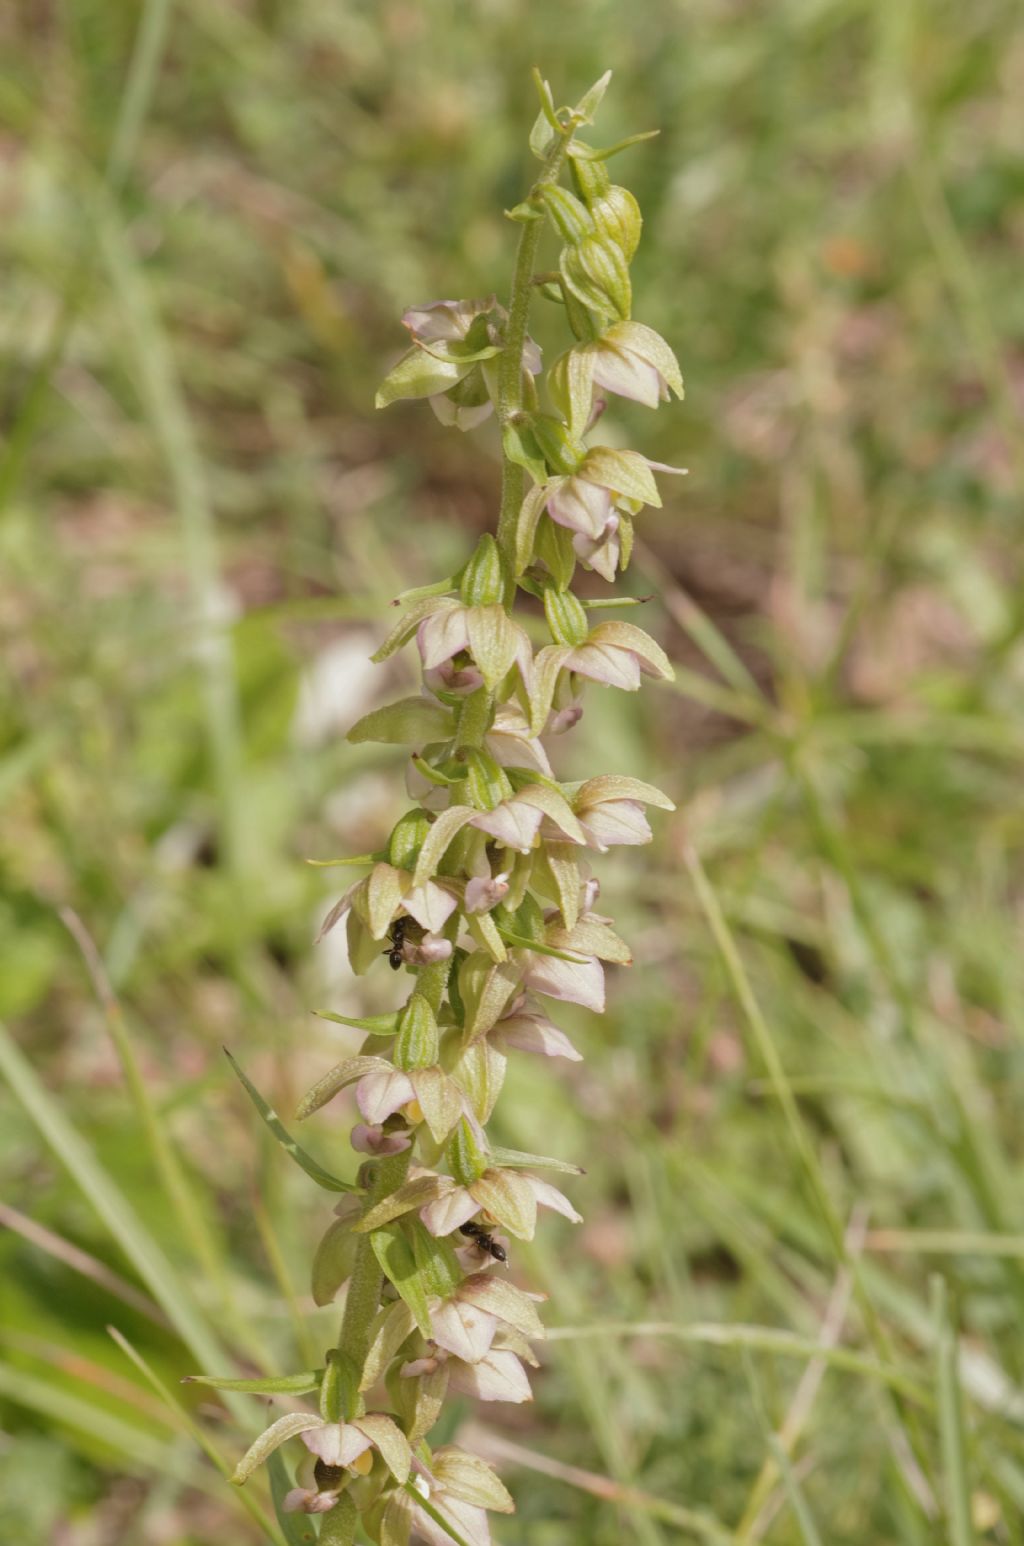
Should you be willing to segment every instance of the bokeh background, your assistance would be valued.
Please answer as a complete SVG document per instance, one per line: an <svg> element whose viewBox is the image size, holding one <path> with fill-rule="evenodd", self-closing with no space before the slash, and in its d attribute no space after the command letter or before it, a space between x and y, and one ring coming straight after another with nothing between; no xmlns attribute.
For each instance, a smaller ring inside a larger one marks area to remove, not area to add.
<svg viewBox="0 0 1024 1546"><path fill-rule="evenodd" d="M451 571L495 517L499 471L492 425L464 438L415 404L373 412L374 386L402 349L399 312L414 301L507 289L515 230L501 215L527 187L535 62L565 102L612 66L599 137L662 130L614 163L647 217L634 272L638 315L669 337L682 360L688 399L653 416L616 403L606 435L692 469L644 519L630 585L679 667L677 684L632 697L595 689L563 772L626 771L661 783L680 803L649 849L607 856L604 897L641 963L615 977L608 1016L566 1015L585 1064L516 1067L499 1110L498 1141L581 1160L581 1228L550 1222L514 1269L550 1292L553 1328L530 1408L453 1408L447 1427L496 1459L520 1506L495 1532L505 1546L764 1541L772 1546L952 1546L1024 1540L1024 1219L1022 902L1024 665L1020 511L1024 385L1024 45L1013 0L689 0L517 0L42 0L0 8L0 391L0 877L0 1537L32 1546L248 1546L268 1539L107 1325L113 1324L229 1461L265 1413L197 1398L182 1374L304 1367L331 1335L333 1311L310 1316L307 1264L332 1206L268 1138L220 1052L225 1043L282 1113L350 1041L312 1009L389 1009L399 986L385 968L356 984L334 947L310 942L344 875L303 862L376 847L404 803L395 755L343 741L350 720L411 682L411 661L368 667L394 592ZM354 1170L341 1103L312 1122L304 1143L345 1175ZM536 336L553 348L553 308L536 307ZM819 1204L825 1196L846 1238L846 1262Z"/></svg>

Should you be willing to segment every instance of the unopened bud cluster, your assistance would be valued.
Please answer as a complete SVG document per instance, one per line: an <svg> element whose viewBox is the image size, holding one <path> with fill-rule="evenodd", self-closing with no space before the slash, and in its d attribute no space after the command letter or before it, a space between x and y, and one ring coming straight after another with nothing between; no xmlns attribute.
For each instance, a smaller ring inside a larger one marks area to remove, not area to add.
<svg viewBox="0 0 1024 1546"><path fill-rule="evenodd" d="M489 1401L527 1401L532 1341L543 1336L536 1296L516 1287L505 1270L516 1240L532 1240L539 1206L579 1220L571 1201L539 1172L579 1173L575 1164L496 1147L486 1132L511 1057L524 1053L578 1059L577 1050L548 1015L552 1001L604 1008L606 965L629 965L631 952L599 908L589 855L651 840L645 807L673 808L656 787L610 771L570 784L558 781L545 742L577 724L585 681L633 692L644 677L671 677L666 654L645 631L592 611L570 589L578 564L611 582L629 563L636 517L661 502L654 473L681 471L588 439L609 392L652 406L683 390L675 355L658 333L631 318L630 263L641 235L636 199L608 177L610 155L579 138L605 93L606 76L572 109L555 110L545 82L531 146L544 168L528 198L508 214L522 229L509 310L493 299L431 302L405 312L411 345L379 389L378 405L426 397L442 423L469 430L496 409L502 438L504 482L498 536L485 535L460 574L404 598L404 613L375 660L414 644L422 667L422 692L365 716L349 737L410 746L406 788L412 802L380 852L346 861L364 869L325 919L324 933L344 921L354 971L396 969L410 990L397 1013L349 1022L368 1033L361 1051L325 1073L301 1103L304 1118L353 1085L360 1117L350 1142L364 1158L357 1189L345 1196L315 1256L312 1292L321 1306L346 1295L340 1338L322 1368L287 1389L318 1394L319 1408L288 1412L266 1431L237 1468L240 1483L285 1440L298 1438L307 1454L283 1508L323 1515L320 1542L350 1543L359 1527L378 1545L491 1541L487 1512L513 1509L504 1486L485 1462L449 1444L432 1450L428 1441L450 1391ZM562 307L573 342L542 377L540 351L526 334L527 307L534 290ZM534 278L534 260L542 227L562 243L555 271ZM513 613L522 592L540 602L526 627Z"/></svg>

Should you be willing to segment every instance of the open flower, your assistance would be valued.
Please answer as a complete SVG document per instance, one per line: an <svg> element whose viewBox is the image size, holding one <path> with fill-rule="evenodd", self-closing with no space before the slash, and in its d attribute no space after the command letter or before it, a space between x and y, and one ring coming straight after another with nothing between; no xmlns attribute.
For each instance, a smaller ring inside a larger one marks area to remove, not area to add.
<svg viewBox="0 0 1024 1546"><path fill-rule="evenodd" d="M634 513L646 505L660 507L662 502L651 469L681 475L685 470L649 460L637 452L598 446L588 450L573 473L552 479L545 487L547 512L556 523L597 542L605 538L610 519L617 507Z"/></svg>
<svg viewBox="0 0 1024 1546"><path fill-rule="evenodd" d="M382 1506L380 1538L395 1543L414 1540L426 1546L451 1546L452 1534L434 1516L439 1515L468 1546L493 1546L487 1515L488 1511L510 1513L514 1511L512 1499L490 1466L478 1458L454 1446L445 1446L435 1451L431 1458L429 1470L418 1458L413 1461L412 1489L391 1492ZM417 1501L419 1497L430 1504L431 1514Z"/></svg>
<svg viewBox="0 0 1024 1546"><path fill-rule="evenodd" d="M499 604L468 606L451 597L438 598L437 603L418 625L416 635L417 645L425 672L429 673L465 654L480 673L480 681L492 688L498 684L514 664L518 664L522 678L528 681L532 659L532 649L525 631L510 620L504 608Z"/></svg>
<svg viewBox="0 0 1024 1546"><path fill-rule="evenodd" d="M481 1213L485 1213L515 1237L527 1240L533 1239L538 1205L557 1211L574 1223L582 1220L566 1196L549 1183L528 1173L490 1167L476 1180L462 1187L450 1176L436 1176L435 1197L420 1209L420 1219L434 1236L447 1236Z"/></svg>
<svg viewBox="0 0 1024 1546"><path fill-rule="evenodd" d="M379 942L385 938L394 920L401 916L410 916L425 932L438 933L457 906L456 896L449 890L431 880L417 886L411 873L384 862L376 863L370 874L349 888L327 915L318 936L321 940L352 908L368 930L372 941Z"/></svg>
<svg viewBox="0 0 1024 1546"><path fill-rule="evenodd" d="M597 340L576 346L573 352L579 357L579 368L588 379L587 386L596 386L651 407L669 399L670 392L682 399L683 385L678 363L672 349L657 332L641 323L628 320L616 322L605 328Z"/></svg>
<svg viewBox="0 0 1024 1546"><path fill-rule="evenodd" d="M511 1284L486 1272L476 1272L464 1279L450 1299L433 1301L428 1308L431 1341L467 1364L479 1363L488 1353L500 1328L505 1326L527 1338L543 1339L544 1329L536 1311L533 1298Z"/></svg>
<svg viewBox="0 0 1024 1546"><path fill-rule="evenodd" d="M664 651L646 632L630 623L614 621L598 623L579 645L548 645L536 655L530 696L534 728L544 728L557 696L561 672L571 672L604 685L617 687L627 691L637 691L644 675L671 681L674 675L673 668Z"/></svg>
<svg viewBox="0 0 1024 1546"><path fill-rule="evenodd" d="M645 805L654 805L669 812L675 809L673 802L655 787L640 780L612 775L600 775L585 781L579 786L573 802L575 811L587 835L588 845L603 853L613 845L640 845L651 841L652 834L644 810Z"/></svg>
<svg viewBox="0 0 1024 1546"><path fill-rule="evenodd" d="M397 1481L404 1484L410 1473L412 1457L408 1440L392 1418L382 1413L367 1414L348 1422L330 1422L317 1413L291 1412L280 1418L259 1436L236 1467L231 1480L241 1486L268 1457L290 1438L300 1437L309 1451L327 1466L338 1467L364 1474L370 1469L369 1450L376 1449ZM293 1510L321 1511L310 1507L310 1487L301 1487L293 1495Z"/></svg>
<svg viewBox="0 0 1024 1546"><path fill-rule="evenodd" d="M377 393L376 404L380 408L400 399L427 398L440 421L467 431L490 415L497 386L493 365L503 348L507 314L493 296L484 299L431 302L407 309L401 320L411 335L414 344L390 372ZM541 369L540 351L529 338L523 350L523 373L534 375Z"/></svg>
<svg viewBox="0 0 1024 1546"><path fill-rule="evenodd" d="M558 911L546 915L543 944L562 953L557 955L522 948L514 953L523 970L522 985L559 1000L575 1003L603 1013L605 999L603 962L630 966L632 959L629 948L610 926L609 920L592 913L583 913L572 929L565 929Z"/></svg>
<svg viewBox="0 0 1024 1546"><path fill-rule="evenodd" d="M510 1047L551 1057L562 1057L574 1061L581 1061L581 1056L566 1034L551 1022L541 1010L531 1006L527 995L523 993L518 995L488 1034L489 1041L503 1050Z"/></svg>

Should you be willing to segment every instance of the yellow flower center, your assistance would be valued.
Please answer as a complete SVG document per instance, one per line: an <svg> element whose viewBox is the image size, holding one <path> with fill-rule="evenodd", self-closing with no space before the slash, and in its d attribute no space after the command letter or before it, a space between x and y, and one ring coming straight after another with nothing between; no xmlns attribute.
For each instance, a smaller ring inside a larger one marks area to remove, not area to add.
<svg viewBox="0 0 1024 1546"><path fill-rule="evenodd" d="M372 1451L368 1449L356 1458L351 1464L349 1469L360 1475L366 1476L372 1468L373 1462Z"/></svg>
<svg viewBox="0 0 1024 1546"><path fill-rule="evenodd" d="M424 1114L418 1100L413 1099L404 1106L403 1110L407 1120L411 1125L415 1125L424 1121Z"/></svg>

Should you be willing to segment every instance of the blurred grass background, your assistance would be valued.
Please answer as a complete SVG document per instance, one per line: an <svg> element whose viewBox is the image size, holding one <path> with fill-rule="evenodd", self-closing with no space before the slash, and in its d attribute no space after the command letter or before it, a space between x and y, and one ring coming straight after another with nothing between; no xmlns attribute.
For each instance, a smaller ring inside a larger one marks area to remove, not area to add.
<svg viewBox="0 0 1024 1546"><path fill-rule="evenodd" d="M680 803L650 849L607 856L604 895L641 963L615 979L608 1017L566 1016L586 1064L515 1067L500 1108L498 1141L582 1160L580 1229L553 1222L514 1265L553 1296L535 1406L454 1410L448 1424L502 1466L520 1510L495 1528L504 1546L763 1541L775 1546L952 1546L1024 1540L1024 975L1021 951L1024 725L1021 575L1024 41L1010 0L815 0L520 4L513 1L41 0L0 10L0 410L0 877L0 1425L0 1536L35 1546L209 1546L277 1539L244 1513L183 1424L195 1420L230 1461L264 1411L178 1395L184 1372L303 1368L331 1336L334 1312L309 1313L307 1265L332 1204L266 1138L219 1051L225 1042L282 1113L349 1041L310 1009L391 1008L398 986L385 969L356 984L332 947L309 945L337 878L302 861L374 848L403 806L396 758L342 741L348 722L410 681L411 663L368 667L394 592L451 571L495 515L498 469L493 428L462 438L415 404L373 414L373 388L403 346L397 315L413 301L507 289L514 232L501 215L527 185L534 62L566 102L611 65L600 140L658 126L662 136L614 163L647 216L634 274L639 316L665 333L682 358L688 401L653 417L616 403L606 433L692 470L644 520L631 585L680 668L677 685L633 698L595 690L563 772L622 771L659 781ZM350 1176L346 1110L331 1108L304 1139L325 1163ZM105 1328L112 1322L187 1410L177 1417Z"/></svg>

